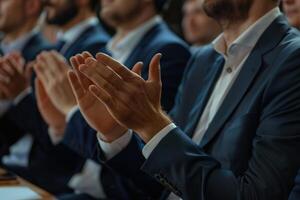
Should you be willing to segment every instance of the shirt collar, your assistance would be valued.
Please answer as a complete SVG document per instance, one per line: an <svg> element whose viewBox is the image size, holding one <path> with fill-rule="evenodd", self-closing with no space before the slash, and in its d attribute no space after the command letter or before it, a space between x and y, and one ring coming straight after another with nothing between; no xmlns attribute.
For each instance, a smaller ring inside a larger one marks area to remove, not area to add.
<svg viewBox="0 0 300 200"><path fill-rule="evenodd" d="M251 52L255 46L259 39L263 33L277 17L281 15L281 13L278 7L276 7L270 11L258 20L247 29L228 47L226 52L226 45L223 34L219 36L213 41L213 45L215 49L218 53L222 54L225 59L227 59L231 57L233 57L241 62L243 58Z"/></svg>
<svg viewBox="0 0 300 200"><path fill-rule="evenodd" d="M131 52L133 49L140 41L148 31L156 25L162 22L162 18L161 17L157 15L141 25L132 31L125 37L121 40L117 42L115 41L117 40L116 36L111 39L106 46L108 50L112 53L113 57L118 57L125 52Z"/></svg>
<svg viewBox="0 0 300 200"><path fill-rule="evenodd" d="M63 41L64 41L67 43L71 43L77 39L78 38L79 38L82 33L92 26L96 26L98 24L98 20L97 17L91 17L87 19L76 25L65 32L59 31L57 34L57 39Z"/></svg>
<svg viewBox="0 0 300 200"><path fill-rule="evenodd" d="M12 42L8 43L2 41L0 47L1 45L1 50L2 50L4 54L8 54L13 52L16 51L23 51L25 47L31 38L39 32L39 28L37 27L36 27L29 32L23 35Z"/></svg>

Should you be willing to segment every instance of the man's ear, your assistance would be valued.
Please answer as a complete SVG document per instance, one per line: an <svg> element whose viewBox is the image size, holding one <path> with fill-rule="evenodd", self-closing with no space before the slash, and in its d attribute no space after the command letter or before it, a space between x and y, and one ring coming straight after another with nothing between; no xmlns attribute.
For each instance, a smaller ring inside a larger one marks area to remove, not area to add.
<svg viewBox="0 0 300 200"><path fill-rule="evenodd" d="M39 0L25 0L24 3L25 15L28 17L37 17L41 14L42 8L42 2Z"/></svg>

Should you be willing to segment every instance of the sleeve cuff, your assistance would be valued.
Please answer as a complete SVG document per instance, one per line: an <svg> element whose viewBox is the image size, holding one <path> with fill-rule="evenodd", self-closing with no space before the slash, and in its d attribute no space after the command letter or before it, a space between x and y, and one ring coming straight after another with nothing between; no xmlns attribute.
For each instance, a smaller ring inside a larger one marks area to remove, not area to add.
<svg viewBox="0 0 300 200"><path fill-rule="evenodd" d="M32 90L32 89L33 88L29 87L27 88L23 91L14 99L13 103L14 105L18 105L24 98L30 94L31 94Z"/></svg>
<svg viewBox="0 0 300 200"><path fill-rule="evenodd" d="M63 134L61 135L58 134L51 128L48 129L49 136L53 145L57 145L58 144L62 141L64 137Z"/></svg>
<svg viewBox="0 0 300 200"><path fill-rule="evenodd" d="M78 106L74 106L69 112L66 117L66 121L67 123L70 122L70 121L74 115L79 109L79 107Z"/></svg>
<svg viewBox="0 0 300 200"><path fill-rule="evenodd" d="M153 137L144 147L142 151L143 155L147 160L153 151L158 145L162 139L168 135L172 130L176 128L176 126L173 122L172 124L170 124L164 128Z"/></svg>
<svg viewBox="0 0 300 200"><path fill-rule="evenodd" d="M111 159L118 154L126 147L127 147L131 140L133 134L132 130L128 130L124 135L113 142L111 143L107 143L102 140L101 141L100 133L97 133L97 138L100 146L107 160L109 160Z"/></svg>
<svg viewBox="0 0 300 200"><path fill-rule="evenodd" d="M76 192L81 193L85 193L95 198L99 198L103 199L107 197L106 196L102 185L99 180L102 168L100 165L91 160L87 160L83 168L83 170L79 173L74 175L70 180L68 184L68 186L76 191Z"/></svg>

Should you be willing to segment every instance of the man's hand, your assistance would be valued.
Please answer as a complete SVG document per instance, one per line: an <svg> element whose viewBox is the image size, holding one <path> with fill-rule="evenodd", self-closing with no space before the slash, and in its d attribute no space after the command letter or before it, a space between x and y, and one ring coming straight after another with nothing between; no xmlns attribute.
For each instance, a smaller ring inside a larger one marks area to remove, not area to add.
<svg viewBox="0 0 300 200"><path fill-rule="evenodd" d="M66 116L62 113L54 106L45 90L45 89L42 83L39 79L36 79L35 81L36 95L37 103L40 113L45 121L57 136L63 136L64 131L66 126L65 117Z"/></svg>
<svg viewBox="0 0 300 200"><path fill-rule="evenodd" d="M89 90L90 85L93 84L86 76L79 71L80 66L83 65L86 59L94 59L89 53L85 52L75 56L71 58L71 62L73 67L73 70L69 72L69 79L74 93L81 111L81 112L91 127L98 131L98 132L102 133L102 140L108 142L112 142L120 137L125 133L127 129L119 125L110 114L107 110L104 104L101 103Z"/></svg>
<svg viewBox="0 0 300 200"><path fill-rule="evenodd" d="M89 91L103 103L115 120L123 126L136 131L146 143L153 138L158 132L171 123L171 121L163 111L160 104L161 92L160 62L161 54L154 55L149 68L149 79L145 81L140 76L142 65L139 63L135 65L132 71L129 70L124 66L105 54L97 54L97 60L90 58L85 59L85 64L80 66L80 71L86 75L94 84L89 86Z"/></svg>
<svg viewBox="0 0 300 200"><path fill-rule="evenodd" d="M63 56L58 53L54 51L44 52L40 54L37 58L36 64L34 66L35 71L38 77L41 81L53 104L59 111L65 115L67 115L74 106L76 106L76 100L73 94L70 84L68 80L67 74L69 67L66 62Z"/></svg>
<svg viewBox="0 0 300 200"><path fill-rule="evenodd" d="M2 100L12 100L14 99L22 92L27 88L30 87L30 81L32 73L31 74L32 70L30 66L25 67L25 62L21 55L18 53L13 53L11 54L6 56L0 59L0 89L1 93L0 98Z"/></svg>

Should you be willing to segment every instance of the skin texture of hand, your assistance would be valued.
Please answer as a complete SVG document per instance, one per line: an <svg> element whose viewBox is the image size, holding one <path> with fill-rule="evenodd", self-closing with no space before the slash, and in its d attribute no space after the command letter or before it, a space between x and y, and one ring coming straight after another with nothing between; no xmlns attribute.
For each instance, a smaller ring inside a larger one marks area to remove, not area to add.
<svg viewBox="0 0 300 200"><path fill-rule="evenodd" d="M71 88L68 78L67 73L70 67L66 63L64 57L55 51L51 51L49 52L44 52L39 55L34 66L34 69L37 74L38 78L42 82L45 89L53 104L59 111L65 115L67 115L74 106L76 106L76 100Z"/></svg>
<svg viewBox="0 0 300 200"><path fill-rule="evenodd" d="M89 91L89 87L93 84L86 76L79 71L80 66L84 65L84 61L87 59L95 59L87 52L82 53L84 54L79 54L71 58L71 62L73 67L73 70L69 72L69 78L72 88L77 100L80 110L84 117L91 127L101 133L101 138L106 142L112 142L122 136L127 130L127 129L119 125L110 114L107 110L104 104L103 104Z"/></svg>
<svg viewBox="0 0 300 200"><path fill-rule="evenodd" d="M88 87L92 94L100 100L106 107L115 120L123 126L133 130L139 134L142 139L146 142L150 141L157 133L172 122L163 111L160 104L161 92L160 62L161 54L154 55L149 67L149 76L148 80L143 80L140 76L142 65L138 62L131 71L124 66L105 54L97 54L97 60L90 58L85 59L85 64L80 66L79 70L87 76L94 83Z"/></svg>
<svg viewBox="0 0 300 200"><path fill-rule="evenodd" d="M66 126L65 117L66 116L62 113L54 106L45 90L45 89L42 83L39 79L36 79L35 82L37 103L40 113L45 121L57 136L63 136L64 131Z"/></svg>
<svg viewBox="0 0 300 200"><path fill-rule="evenodd" d="M32 69L30 65L26 67L25 66L25 62L20 53L12 53L0 59L0 99L3 100L12 100L16 98L20 93L30 86L30 80L32 73Z"/></svg>

